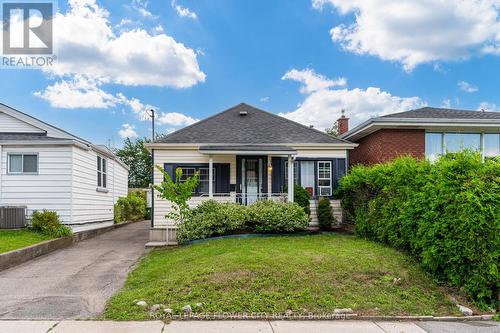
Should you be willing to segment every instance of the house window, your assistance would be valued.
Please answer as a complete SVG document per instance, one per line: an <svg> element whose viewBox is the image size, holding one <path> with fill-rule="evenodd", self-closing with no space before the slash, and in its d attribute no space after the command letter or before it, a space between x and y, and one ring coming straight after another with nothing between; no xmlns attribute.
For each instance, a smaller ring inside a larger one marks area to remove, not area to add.
<svg viewBox="0 0 500 333"><path fill-rule="evenodd" d="M38 174L38 154L8 154L8 170L9 174Z"/></svg>
<svg viewBox="0 0 500 333"><path fill-rule="evenodd" d="M199 174L199 184L195 190L195 194L209 194L209 167L179 167L182 171L182 175L179 181L183 182L192 177L198 172ZM213 191L215 192L216 175L215 168L213 168L213 178L212 182L213 186Z"/></svg>
<svg viewBox="0 0 500 333"><path fill-rule="evenodd" d="M487 157L491 157L500 156L500 134L484 134L484 156Z"/></svg>
<svg viewBox="0 0 500 333"><path fill-rule="evenodd" d="M449 132L441 133L433 133L429 132L425 134L425 142L426 158L434 162L439 156L445 152L458 152L463 150L482 151L485 157L489 157L500 156L500 134L496 133L453 133Z"/></svg>
<svg viewBox="0 0 500 333"><path fill-rule="evenodd" d="M435 161L443 152L443 134L441 133L426 133L425 140L425 149L426 157L431 161Z"/></svg>
<svg viewBox="0 0 500 333"><path fill-rule="evenodd" d="M458 152L467 149L475 151L480 151L481 147L481 135L478 133L445 133L445 147L447 152Z"/></svg>
<svg viewBox="0 0 500 333"><path fill-rule="evenodd" d="M294 179L294 184L299 184L298 164L298 162L296 161L294 161L293 167ZM285 180L285 184L288 185L288 161L285 161L285 168L284 170L285 174L284 178Z"/></svg>
<svg viewBox="0 0 500 333"><path fill-rule="evenodd" d="M332 192L332 165L331 161L318 161L318 188L320 196L331 196Z"/></svg>
<svg viewBox="0 0 500 333"><path fill-rule="evenodd" d="M99 156L97 156L97 186L102 188L106 188L107 186L107 161L106 159Z"/></svg>

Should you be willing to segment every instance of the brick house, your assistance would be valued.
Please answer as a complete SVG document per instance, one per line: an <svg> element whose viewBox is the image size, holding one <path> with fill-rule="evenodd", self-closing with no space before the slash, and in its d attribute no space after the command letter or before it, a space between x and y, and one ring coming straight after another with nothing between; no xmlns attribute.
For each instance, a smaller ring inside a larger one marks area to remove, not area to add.
<svg viewBox="0 0 500 333"><path fill-rule="evenodd" d="M500 112L490 112L458 110L427 107L419 109L372 118L350 130L348 128L348 119L343 115L338 121L339 137L345 140L359 144L357 148L349 152L349 164L371 164L387 162L399 156L409 155L419 159L427 158L432 160L444 152L452 152L464 149L470 149L480 151L484 157L500 156Z"/></svg>

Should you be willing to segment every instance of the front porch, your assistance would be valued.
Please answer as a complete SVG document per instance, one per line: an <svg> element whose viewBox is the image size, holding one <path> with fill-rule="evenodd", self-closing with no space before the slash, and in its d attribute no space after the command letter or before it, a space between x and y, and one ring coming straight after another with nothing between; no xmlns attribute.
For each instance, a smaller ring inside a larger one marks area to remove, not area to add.
<svg viewBox="0 0 500 333"><path fill-rule="evenodd" d="M281 202L294 202L294 191L289 191L296 184L306 188L311 195L311 206L313 213L311 217L311 228L317 228L316 201L319 197L329 197L331 201L334 215L341 218L340 203L332 197L340 178L345 174L346 166L346 160L343 156L339 158L331 156L300 156L297 150L291 147L271 145L265 146L242 146L227 145L223 146L200 146L197 152L199 157L195 162L185 157L177 159L175 163L163 163L164 169L173 179L178 168L182 170L182 177L181 181L198 173L200 182L189 202L190 207L194 208L204 201L212 199L220 202L237 203L244 205L250 205L260 200L273 200ZM174 221L168 220L165 216L172 208L169 203L155 195L155 215L150 239L154 242L160 242L164 245L176 244L176 226ZM156 182L162 181L156 178Z"/></svg>

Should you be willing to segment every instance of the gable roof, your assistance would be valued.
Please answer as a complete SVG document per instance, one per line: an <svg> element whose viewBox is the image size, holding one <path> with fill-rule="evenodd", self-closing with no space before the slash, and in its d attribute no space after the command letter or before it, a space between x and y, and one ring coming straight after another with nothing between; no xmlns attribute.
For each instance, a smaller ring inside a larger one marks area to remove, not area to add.
<svg viewBox="0 0 500 333"><path fill-rule="evenodd" d="M330 136L325 133L271 113L267 112L244 103L241 103L233 107L156 140L155 143L174 144L241 144L258 145L281 144L330 144L353 145L349 142Z"/></svg>
<svg viewBox="0 0 500 333"><path fill-rule="evenodd" d="M423 107L423 108L397 113L382 116L379 118L396 118L419 119L500 119L500 112L491 112L477 111L465 110L451 109L441 108L427 107Z"/></svg>
<svg viewBox="0 0 500 333"><path fill-rule="evenodd" d="M500 112L490 112L427 107L386 115L369 119L340 136L343 139L354 141L358 140L378 130L385 128L431 129L442 130L449 129L461 131L474 130L500 131Z"/></svg>
<svg viewBox="0 0 500 333"><path fill-rule="evenodd" d="M58 138L73 140L77 141L84 144L90 145L92 144L88 141L69 133L59 128L42 121L27 114L4 104L0 102L0 112L4 113L10 116L20 120L45 132L47 136Z"/></svg>
<svg viewBox="0 0 500 333"><path fill-rule="evenodd" d="M34 130L39 129L41 132L25 132L21 133L17 132L0 132L0 144L27 144L31 145L44 144L58 144L62 145L71 144L78 145L86 149L90 149L96 152L104 155L114 160L128 170L130 168L114 154L111 150L104 146L100 145L95 145L88 141L42 121L27 114L1 103L0 104L0 112L33 126Z"/></svg>

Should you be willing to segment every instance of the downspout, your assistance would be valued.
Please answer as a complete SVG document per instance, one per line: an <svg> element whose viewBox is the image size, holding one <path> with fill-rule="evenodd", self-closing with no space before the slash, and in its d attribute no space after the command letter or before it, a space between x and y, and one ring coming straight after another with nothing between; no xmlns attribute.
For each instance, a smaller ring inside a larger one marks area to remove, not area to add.
<svg viewBox="0 0 500 333"><path fill-rule="evenodd" d="M0 145L0 205L2 202L2 171L3 173L2 168L3 160L2 145ZM7 162L6 160L6 164L7 166Z"/></svg>

